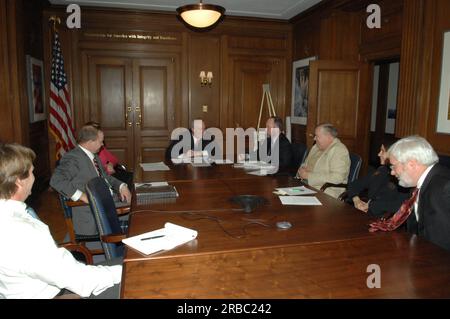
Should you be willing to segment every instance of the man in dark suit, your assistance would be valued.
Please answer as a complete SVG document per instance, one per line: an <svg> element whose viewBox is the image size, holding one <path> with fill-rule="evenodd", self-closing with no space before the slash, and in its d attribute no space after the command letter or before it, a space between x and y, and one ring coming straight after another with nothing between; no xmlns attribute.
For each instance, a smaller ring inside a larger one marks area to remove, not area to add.
<svg viewBox="0 0 450 319"><path fill-rule="evenodd" d="M172 158L177 158L186 157L184 158L207 156L215 156L215 149L208 145L214 141L214 136L208 137L205 136L205 124L203 120L199 119L193 120L191 129L188 132L185 128L179 131L180 134L178 140L172 140L169 146L166 150L165 155L166 160L170 162Z"/></svg>
<svg viewBox="0 0 450 319"><path fill-rule="evenodd" d="M103 145L104 135L102 131L90 125L86 125L81 128L78 133L78 145L72 150L64 154L59 164L55 169L50 181L51 186L62 195L75 201L79 200L88 203L88 199L84 189L88 181L98 176L102 176L112 189L115 192L120 195L120 200L131 203L131 194L126 184L107 174L102 165L97 153ZM97 233L95 222L88 206L73 207L73 219L75 231L79 234L90 235Z"/></svg>
<svg viewBox="0 0 450 319"><path fill-rule="evenodd" d="M389 157L391 164L391 174L396 176L399 180L399 184L404 187L417 187L418 191L418 195L412 211L407 220L407 228L409 232L414 233L445 249L450 251L450 170L442 165L438 164L438 157L432 147L424 138L417 136L410 136L397 141L389 150Z"/></svg>
<svg viewBox="0 0 450 319"><path fill-rule="evenodd" d="M258 151L258 159L263 161L268 162L276 166L278 163L278 172L282 172L292 167L293 161L293 155L291 147L291 144L284 134L283 131L283 123L281 118L273 116L268 118L266 122L266 139L261 145ZM278 159L276 153L275 155L276 150L278 150Z"/></svg>

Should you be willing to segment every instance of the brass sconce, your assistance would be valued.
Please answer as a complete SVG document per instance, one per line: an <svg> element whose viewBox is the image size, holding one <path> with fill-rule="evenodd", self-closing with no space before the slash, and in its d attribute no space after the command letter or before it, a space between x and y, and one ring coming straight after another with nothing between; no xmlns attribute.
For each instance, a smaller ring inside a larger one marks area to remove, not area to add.
<svg viewBox="0 0 450 319"><path fill-rule="evenodd" d="M205 86L207 85L211 87L212 83L213 75L212 71L204 72L206 71L201 71L199 76L200 78L200 80L201 86Z"/></svg>

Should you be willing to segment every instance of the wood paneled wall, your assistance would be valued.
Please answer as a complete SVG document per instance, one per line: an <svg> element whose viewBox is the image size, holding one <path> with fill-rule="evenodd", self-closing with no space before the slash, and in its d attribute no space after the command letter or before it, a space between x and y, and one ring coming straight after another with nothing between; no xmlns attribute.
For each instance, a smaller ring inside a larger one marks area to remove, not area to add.
<svg viewBox="0 0 450 319"><path fill-rule="evenodd" d="M92 9L82 7L82 27L78 30L68 30L63 25L59 28L67 72L73 98L75 123L76 127L89 120L101 120L97 95L92 90L92 62L95 57L99 60L109 57L135 63L140 59L160 58L164 56L171 58L174 64L173 90L169 95L173 100L173 114L167 114L173 121L173 125L187 127L193 118L203 118L209 127L233 127L237 124L245 128L256 125L262 94L262 83L269 83L271 87L271 94L277 114L283 118L286 114L288 94L290 94L290 65L292 48L291 43L291 25L287 22L226 17L216 28L207 32L194 32L188 29L172 14ZM50 16L55 15L65 21L65 12L59 8L53 8L46 11L44 16L45 54L49 57L51 31L46 21ZM153 133L149 133L155 143L141 151L152 158L160 154L169 141L162 135L158 135L159 143ZM199 71L213 72L213 82L211 86L200 86ZM115 145L113 133L111 129L106 135L106 142L111 141ZM133 92L136 83L143 83L133 79ZM137 99L132 93L131 103ZM121 112L113 112L118 116L122 116ZM137 71L131 71L132 78ZM51 62L46 59L46 66Z"/></svg>
<svg viewBox="0 0 450 319"><path fill-rule="evenodd" d="M345 59L349 60L356 59L370 62L393 58L400 58L400 75L398 93L396 136L398 138L413 134L420 134L426 138L440 154L450 154L450 134L436 133L436 122L442 61L443 34L450 29L450 2L446 0L427 0L359 1L344 0L340 1L326 1L293 19L293 61L317 54L320 60L325 56L335 60ZM381 29L368 29L365 25L367 15L366 8L369 3L379 4L381 8ZM293 134L296 140L304 143L306 128L299 125L294 125ZM343 47L340 42L334 39L335 35L341 34L345 30L345 37L350 38ZM355 19L359 14L360 28L354 27Z"/></svg>

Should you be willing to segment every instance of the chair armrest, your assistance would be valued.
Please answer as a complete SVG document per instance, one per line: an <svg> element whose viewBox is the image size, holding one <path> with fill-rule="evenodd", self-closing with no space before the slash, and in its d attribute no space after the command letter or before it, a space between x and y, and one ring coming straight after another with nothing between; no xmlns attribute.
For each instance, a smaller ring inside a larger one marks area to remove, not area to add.
<svg viewBox="0 0 450 319"><path fill-rule="evenodd" d="M348 192L346 191L344 192L343 193L339 195L338 200L345 201L346 201L346 200L348 197Z"/></svg>
<svg viewBox="0 0 450 319"><path fill-rule="evenodd" d="M111 235L107 235L101 236L101 241L107 243L118 243L122 241L122 240L126 238L126 235L124 234L109 234Z"/></svg>
<svg viewBox="0 0 450 319"><path fill-rule="evenodd" d="M117 215L121 216L122 215L128 214L130 212L130 208L132 207L128 206L123 206L125 207L120 207L116 208Z"/></svg>
<svg viewBox="0 0 450 319"><path fill-rule="evenodd" d="M78 201L66 200L66 205L69 207L73 207L84 206L89 205L84 202L79 200Z"/></svg>
<svg viewBox="0 0 450 319"><path fill-rule="evenodd" d="M323 185L320 189L320 191L323 191L329 187L330 187L346 188L348 184L342 183L338 184L332 183L326 182L328 183L323 184Z"/></svg>
<svg viewBox="0 0 450 319"><path fill-rule="evenodd" d="M61 247L65 248L70 251L74 251L83 254L86 260L86 262L88 265L92 265L93 263L93 258L91 252L85 247L81 245L72 243L64 243L59 245L59 247Z"/></svg>

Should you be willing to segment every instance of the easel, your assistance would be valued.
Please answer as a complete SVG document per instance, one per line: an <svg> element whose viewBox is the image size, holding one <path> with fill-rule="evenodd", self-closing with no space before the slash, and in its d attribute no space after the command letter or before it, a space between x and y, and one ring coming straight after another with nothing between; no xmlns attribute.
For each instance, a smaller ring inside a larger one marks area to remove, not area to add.
<svg viewBox="0 0 450 319"><path fill-rule="evenodd" d="M261 102L260 107L258 122L257 127L257 132L259 132L260 124L264 103L264 99L266 96L267 100L267 104L269 113L269 117L276 116L276 114L270 92L270 85L268 84L264 84L262 85L263 89L263 93Z"/></svg>

